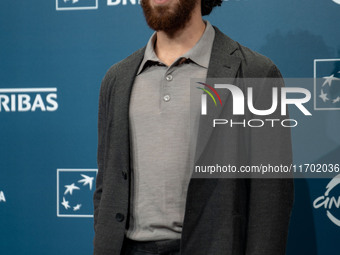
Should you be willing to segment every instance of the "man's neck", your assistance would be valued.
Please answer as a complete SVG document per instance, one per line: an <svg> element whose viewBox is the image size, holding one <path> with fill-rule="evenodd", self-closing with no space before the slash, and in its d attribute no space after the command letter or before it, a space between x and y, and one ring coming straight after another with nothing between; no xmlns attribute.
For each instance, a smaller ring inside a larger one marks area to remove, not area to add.
<svg viewBox="0 0 340 255"><path fill-rule="evenodd" d="M161 61L168 66L169 66L179 57L191 49L199 40L203 34L205 29L205 24L202 19L201 12L199 8L195 8L192 14L191 18L184 28L178 31L173 34L169 34L163 31L157 31L157 39L155 49L156 54Z"/></svg>

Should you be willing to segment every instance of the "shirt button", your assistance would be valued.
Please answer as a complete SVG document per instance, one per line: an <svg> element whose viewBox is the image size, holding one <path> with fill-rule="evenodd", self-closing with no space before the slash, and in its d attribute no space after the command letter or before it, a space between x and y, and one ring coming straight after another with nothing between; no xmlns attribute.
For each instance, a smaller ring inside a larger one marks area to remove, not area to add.
<svg viewBox="0 0 340 255"><path fill-rule="evenodd" d="M163 98L163 99L165 102L169 102L170 100L170 95L165 95Z"/></svg>
<svg viewBox="0 0 340 255"><path fill-rule="evenodd" d="M128 178L127 173L126 171L122 171L122 175L125 180L127 180L127 176Z"/></svg>
<svg viewBox="0 0 340 255"><path fill-rule="evenodd" d="M167 81L172 81L173 80L173 76L171 75L167 75L166 78Z"/></svg>
<svg viewBox="0 0 340 255"><path fill-rule="evenodd" d="M124 219L124 215L120 213L117 213L115 217L118 222L122 222Z"/></svg>

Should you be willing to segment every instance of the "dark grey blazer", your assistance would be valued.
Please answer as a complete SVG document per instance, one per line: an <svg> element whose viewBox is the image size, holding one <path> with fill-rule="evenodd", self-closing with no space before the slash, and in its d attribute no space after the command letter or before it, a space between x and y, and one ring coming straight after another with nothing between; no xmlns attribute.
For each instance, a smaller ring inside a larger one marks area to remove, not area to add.
<svg viewBox="0 0 340 255"><path fill-rule="evenodd" d="M293 202L293 179L196 179L192 178L189 183L181 243L181 255L274 255L285 254L285 249L290 215ZM143 57L145 47L110 68L102 82L100 93L98 129L98 171L94 201L94 226L95 230L94 247L94 255L119 255L121 251L129 212L130 159L129 126L129 99L135 76ZM265 163L288 164L292 161L290 135L290 130L286 128L260 128L256 129L242 128L234 128L224 132L215 131L208 125L201 123L199 129L200 148L198 148L196 162L198 164L214 159L221 159L235 165ZM232 40L214 27L216 32L207 77L212 78L226 77L235 78L269 77L280 78L280 72L268 58L254 52ZM217 118L221 114L227 119L233 118L231 111L231 101L226 93L222 98L224 107L214 113ZM223 148L223 152L206 153L216 146ZM271 90L267 88L260 93L270 96ZM273 86L269 83L263 86ZM281 82L278 86L284 86Z"/></svg>

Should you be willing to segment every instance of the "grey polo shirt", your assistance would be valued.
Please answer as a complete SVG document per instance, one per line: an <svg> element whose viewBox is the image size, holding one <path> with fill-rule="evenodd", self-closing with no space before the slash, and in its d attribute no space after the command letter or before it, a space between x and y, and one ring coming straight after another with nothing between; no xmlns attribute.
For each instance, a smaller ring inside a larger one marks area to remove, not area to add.
<svg viewBox="0 0 340 255"><path fill-rule="evenodd" d="M201 38L194 47L174 62L171 66L167 66L160 61L154 51L154 45L156 38L156 32L151 36L146 48L144 58L137 73L131 94L129 115L130 121L132 180L129 227L126 234L129 239L144 241L181 238L182 227L184 216L187 190L193 167L193 152L195 147L198 122L200 114L200 105L190 104L190 99L196 98L195 102L200 102L201 90L193 88L190 79L195 77L205 82L215 33L214 28L206 20L206 28Z"/></svg>

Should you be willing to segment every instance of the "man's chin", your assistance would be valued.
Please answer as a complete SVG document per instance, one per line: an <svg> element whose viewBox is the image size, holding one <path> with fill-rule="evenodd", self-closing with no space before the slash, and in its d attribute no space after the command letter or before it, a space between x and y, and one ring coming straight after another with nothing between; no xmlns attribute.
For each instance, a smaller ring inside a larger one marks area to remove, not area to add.
<svg viewBox="0 0 340 255"><path fill-rule="evenodd" d="M170 35L184 27L190 19L192 11L195 6L196 0L142 0L141 4L149 27L156 31L162 31Z"/></svg>

